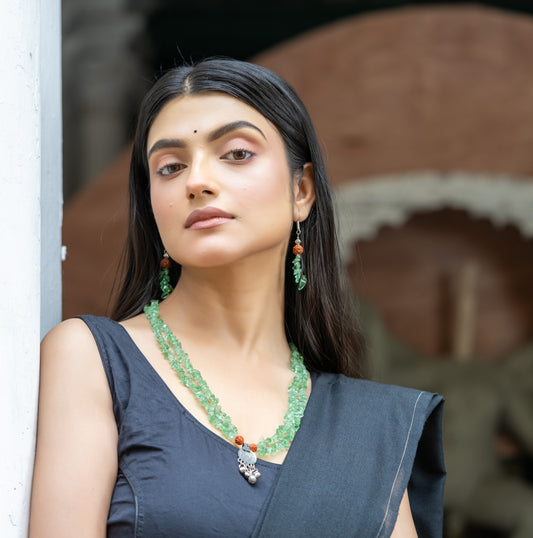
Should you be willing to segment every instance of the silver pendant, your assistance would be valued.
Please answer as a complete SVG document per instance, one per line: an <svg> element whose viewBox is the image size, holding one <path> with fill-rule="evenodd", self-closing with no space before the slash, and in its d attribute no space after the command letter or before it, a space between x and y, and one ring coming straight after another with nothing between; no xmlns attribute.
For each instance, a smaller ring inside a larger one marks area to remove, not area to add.
<svg viewBox="0 0 533 538"><path fill-rule="evenodd" d="M250 449L250 445L248 443L244 443L238 451L238 461L239 471L248 482L248 483L252 485L256 483L257 479L261 476L261 473L256 469L255 465L257 458L254 452Z"/></svg>

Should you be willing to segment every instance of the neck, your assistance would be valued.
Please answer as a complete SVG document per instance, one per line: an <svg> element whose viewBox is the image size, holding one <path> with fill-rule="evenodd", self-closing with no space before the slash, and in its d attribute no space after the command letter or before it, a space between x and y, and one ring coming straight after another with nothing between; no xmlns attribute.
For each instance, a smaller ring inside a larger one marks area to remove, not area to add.
<svg viewBox="0 0 533 538"><path fill-rule="evenodd" d="M161 315L169 325L197 341L204 341L208 334L210 342L243 355L254 356L261 350L275 351L277 356L287 358L287 345L284 327L284 257L268 252L235 263L230 266L205 269L183 267L180 279L173 293L161 306Z"/></svg>

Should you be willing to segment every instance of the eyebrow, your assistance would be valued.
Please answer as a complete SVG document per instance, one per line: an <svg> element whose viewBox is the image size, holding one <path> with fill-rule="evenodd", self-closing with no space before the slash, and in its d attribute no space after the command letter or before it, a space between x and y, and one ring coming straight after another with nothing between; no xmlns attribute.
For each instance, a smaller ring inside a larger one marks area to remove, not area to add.
<svg viewBox="0 0 533 538"><path fill-rule="evenodd" d="M210 133L207 138L208 142L212 142L233 131L245 128L251 128L260 133L262 137L266 140L265 136L261 129L255 125L245 120L234 121L217 128ZM148 158L157 150L169 148L184 148L188 145L183 139L161 139L154 143L148 153Z"/></svg>

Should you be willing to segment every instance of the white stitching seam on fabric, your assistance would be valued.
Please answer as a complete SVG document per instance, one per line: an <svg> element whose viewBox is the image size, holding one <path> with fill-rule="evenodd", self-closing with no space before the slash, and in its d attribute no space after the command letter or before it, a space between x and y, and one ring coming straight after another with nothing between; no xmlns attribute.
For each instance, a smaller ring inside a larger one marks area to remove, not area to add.
<svg viewBox="0 0 533 538"><path fill-rule="evenodd" d="M407 435L402 455L390 492L386 510L385 514L380 527L376 536L378 538L380 535L389 513L392 495L395 488L399 473L402 466L413 425L416 409L423 392L420 392L414 406L409 429Z"/></svg>

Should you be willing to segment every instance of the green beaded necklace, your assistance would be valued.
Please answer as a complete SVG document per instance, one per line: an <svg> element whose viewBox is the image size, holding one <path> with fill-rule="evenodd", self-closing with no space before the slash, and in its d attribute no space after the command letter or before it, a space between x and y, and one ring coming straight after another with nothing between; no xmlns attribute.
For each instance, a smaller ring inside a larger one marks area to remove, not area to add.
<svg viewBox="0 0 533 538"><path fill-rule="evenodd" d="M180 342L172 332L168 326L159 316L158 300L152 300L150 304L145 306L144 311L149 321L162 353L176 372L183 384L190 390L206 411L209 422L238 447L238 465L240 471L250 484L254 484L261 474L255 467L256 459L255 451L260 455L273 455L282 450L288 449L299 427L307 403L308 397L306 393L309 374L303 363L303 358L293 343L289 344L291 351L291 363L290 368L294 373L293 379L288 389L288 409L284 417L284 421L272 436L260 441L256 445L252 443L246 443L229 417L221 408L218 401L199 372L192 365Z"/></svg>

